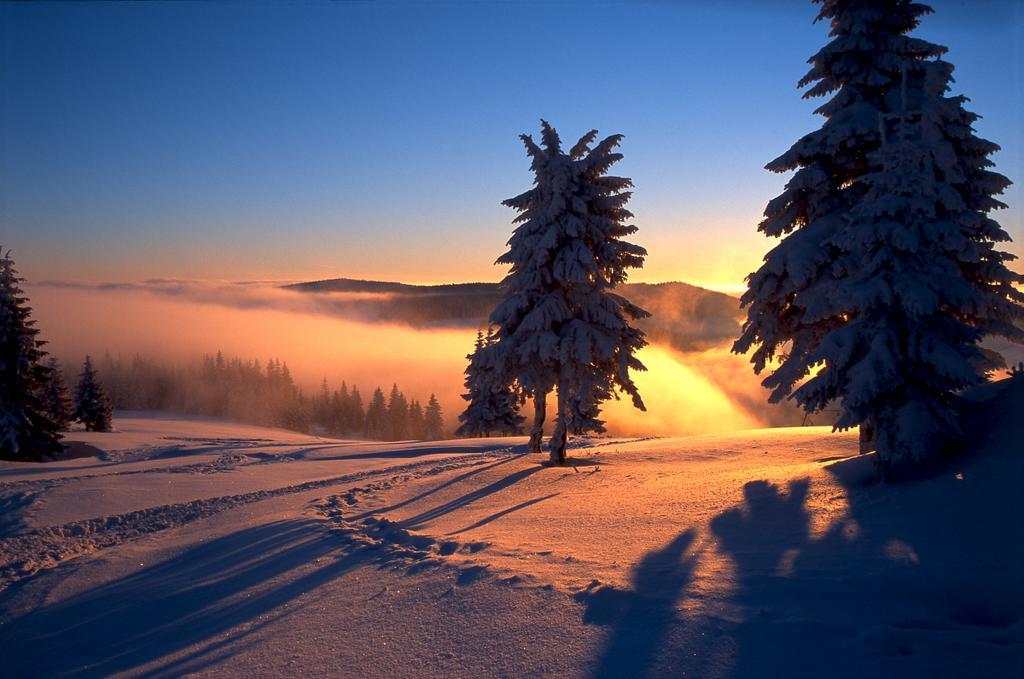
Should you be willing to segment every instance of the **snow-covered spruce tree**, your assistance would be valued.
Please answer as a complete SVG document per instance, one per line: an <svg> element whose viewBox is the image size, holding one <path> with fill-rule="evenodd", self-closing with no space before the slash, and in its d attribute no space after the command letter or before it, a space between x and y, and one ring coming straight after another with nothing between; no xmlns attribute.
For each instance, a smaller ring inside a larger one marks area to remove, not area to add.
<svg viewBox="0 0 1024 679"><path fill-rule="evenodd" d="M93 365L90 357L86 355L75 396L76 417L84 424L87 431L94 431L103 432L110 431L112 423L112 403L99 380L97 372Z"/></svg>
<svg viewBox="0 0 1024 679"><path fill-rule="evenodd" d="M59 430L65 430L75 418L74 405L60 366L56 358L51 357L47 363L48 376L39 393L40 400L44 408Z"/></svg>
<svg viewBox="0 0 1024 679"><path fill-rule="evenodd" d="M605 432L604 421L600 419L601 403L615 397L613 385L606 375L595 371L583 375L576 390L575 396L568 405L569 409L568 419L570 432L576 435Z"/></svg>
<svg viewBox="0 0 1024 679"><path fill-rule="evenodd" d="M641 267L647 251L622 239L637 231L625 206L630 197L631 179L607 175L609 168L623 156L615 151L623 136L613 134L591 148L598 131L589 131L567 153L562 150L558 133L542 119L542 139L539 147L529 135L521 135L535 174L534 188L502 203L520 212L507 252L497 262L511 267L502 285L505 297L490 317L496 343L521 391L534 401L535 415L530 448L539 453L547 393L557 388L558 401L554 431L550 443L551 462L564 463L567 432L600 431L596 406L618 389L628 394L637 408L646 409L628 371L646 369L634 354L647 343L643 333L631 323L649 314L612 291L627 279L627 269Z"/></svg>
<svg viewBox="0 0 1024 679"><path fill-rule="evenodd" d="M9 252L0 254L0 458L12 460L27 460L40 461L46 456L56 457L62 450L57 425L47 411L39 396L49 376L48 368L40 362L46 355L42 348L45 343L36 338L39 332L31 318L31 310L20 286L21 281Z"/></svg>
<svg viewBox="0 0 1024 679"><path fill-rule="evenodd" d="M995 248L1010 237L987 212L1005 206L996 199L1010 181L989 169L997 145L976 137L971 125L978 117L965 109L963 96L947 96L953 67L940 59L946 48L907 35L931 9L905 0L815 0L823 4L818 19L831 21L831 42L810 60L812 67L799 86L815 83L804 96L834 95L817 110L827 121L766 167L775 172L797 170L781 195L769 202L759 229L770 237L784 237L748 279L749 287L742 300L749 316L733 351L751 353L755 371L760 373L776 358L779 363L763 382L775 402L790 397L811 413L835 401L839 406L838 430L861 425L862 438L873 431L883 476L889 478L946 445L955 429L955 391L981 380L979 340L991 334L1021 341L1022 294L1013 287L1023 279L1005 266L1012 256Z"/></svg>
<svg viewBox="0 0 1024 679"><path fill-rule="evenodd" d="M505 435L519 435L525 418L518 413L519 401L512 384L504 376L502 353L497 349L490 331L487 336L478 331L474 352L467 356L469 364L465 372L466 376L465 384L467 391L462 398L469 402L466 409L459 417L461 424L454 434L460 437L488 437L492 434Z"/></svg>

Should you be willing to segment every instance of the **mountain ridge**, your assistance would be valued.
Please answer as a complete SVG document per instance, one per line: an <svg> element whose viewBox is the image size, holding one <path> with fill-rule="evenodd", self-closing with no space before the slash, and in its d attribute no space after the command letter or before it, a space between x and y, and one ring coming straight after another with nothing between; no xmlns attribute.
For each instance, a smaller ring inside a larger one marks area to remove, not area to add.
<svg viewBox="0 0 1024 679"><path fill-rule="evenodd" d="M405 323L419 327L455 324L485 326L490 313L501 300L500 283L479 282L423 285L338 277L286 285L282 288L308 294L377 294L381 297L345 300L337 302L377 321ZM699 350L720 345L738 336L741 316L738 299L728 294L677 281L657 283L625 283L616 288L617 292L652 313L652 317L639 320L638 326L646 332L650 340L665 343L681 351Z"/></svg>

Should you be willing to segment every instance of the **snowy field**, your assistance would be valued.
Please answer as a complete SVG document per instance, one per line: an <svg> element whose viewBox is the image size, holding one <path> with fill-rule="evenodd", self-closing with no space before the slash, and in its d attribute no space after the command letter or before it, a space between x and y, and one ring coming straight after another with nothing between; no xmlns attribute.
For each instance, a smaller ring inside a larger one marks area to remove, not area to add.
<svg viewBox="0 0 1024 679"><path fill-rule="evenodd" d="M1021 426L1011 417L1024 403L1019 390L977 404L978 419L1008 423L979 437L975 454L934 478L897 487L874 485L872 458L856 456L857 437L818 427L758 430L685 438L577 440L566 468L545 467L523 452L524 438L389 444L333 440L212 420L185 419L150 413L119 413L114 434L71 432L72 458L43 465L0 462L0 647L7 676L373 676L1012 677L1024 674L1024 601L1020 455Z"/></svg>

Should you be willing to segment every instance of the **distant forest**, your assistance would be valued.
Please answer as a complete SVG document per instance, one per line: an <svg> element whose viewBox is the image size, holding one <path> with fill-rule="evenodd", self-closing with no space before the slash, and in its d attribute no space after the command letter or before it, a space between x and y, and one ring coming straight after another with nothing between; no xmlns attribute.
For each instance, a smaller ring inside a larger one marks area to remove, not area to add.
<svg viewBox="0 0 1024 679"><path fill-rule="evenodd" d="M436 398L432 393L424 406L418 399L410 399L395 384L387 394L378 386L365 402L359 389L344 382L333 391L325 378L316 393L306 395L294 382L286 362L271 358L263 366L259 361L225 357L218 352L190 364L170 365L137 354L128 360L108 355L99 363L99 376L116 409L169 411L224 418L257 425L279 427L301 432L366 438L378 440L440 439L445 437L442 411Z"/></svg>

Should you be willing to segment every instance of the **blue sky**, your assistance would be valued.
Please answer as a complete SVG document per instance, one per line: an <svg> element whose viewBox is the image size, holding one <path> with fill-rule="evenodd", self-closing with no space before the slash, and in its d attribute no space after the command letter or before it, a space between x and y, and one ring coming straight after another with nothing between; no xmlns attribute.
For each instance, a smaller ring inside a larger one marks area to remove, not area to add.
<svg viewBox="0 0 1024 679"><path fill-rule="evenodd" d="M492 266L511 230L511 213L499 201L528 188L531 178L517 134L535 131L542 115L572 139L591 128L626 135L619 172L634 179L637 240L651 251L640 280L682 279L719 286L737 285L771 243L755 232L760 213L786 180L761 168L819 122L796 88L807 58L825 44L827 26L813 23L815 7L799 0L709 2L539 3L126 4L0 4L0 244L14 248L20 270L31 279L131 280L152 277L259 279L319 278L340 275L422 281L497 280L502 271ZM1024 2L941 0L916 35L948 46L957 77L956 91L971 97L981 134L1002 146L997 169L1024 182L1021 123ZM1013 187L998 218L1018 241L1024 240L1020 189Z"/></svg>

